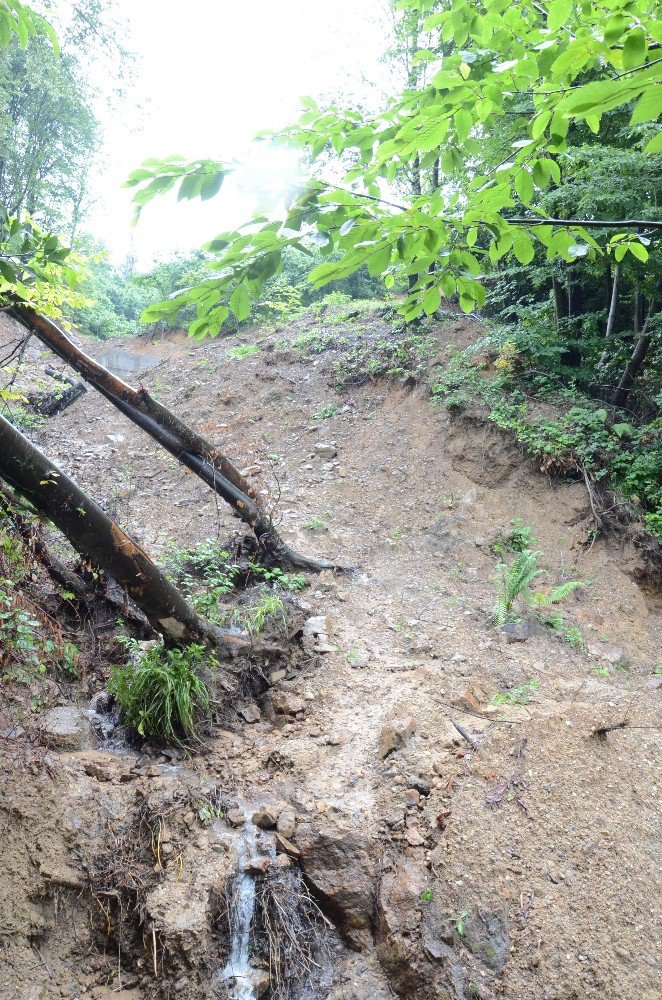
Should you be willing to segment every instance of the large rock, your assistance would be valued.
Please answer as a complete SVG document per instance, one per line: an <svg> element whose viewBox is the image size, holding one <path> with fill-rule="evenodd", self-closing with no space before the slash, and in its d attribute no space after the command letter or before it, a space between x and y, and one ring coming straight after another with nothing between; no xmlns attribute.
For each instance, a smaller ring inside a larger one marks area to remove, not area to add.
<svg viewBox="0 0 662 1000"><path fill-rule="evenodd" d="M407 716L394 718L385 724L380 735L379 750L380 758L385 759L393 752L407 745L415 732L416 726L413 718Z"/></svg>
<svg viewBox="0 0 662 1000"><path fill-rule="evenodd" d="M192 886L184 881L177 883L165 882L148 894L145 905L149 924L153 923L160 938L167 946L171 966L178 969L196 965L196 956L205 954L209 946L209 938L211 931L209 895L204 886L197 891L192 891Z"/></svg>
<svg viewBox="0 0 662 1000"><path fill-rule="evenodd" d="M305 702L298 696L288 691L277 691L272 694L271 701L274 710L277 715L288 715L292 716L304 712L306 707Z"/></svg>
<svg viewBox="0 0 662 1000"><path fill-rule="evenodd" d="M501 915L477 909L465 922L465 930L462 944L478 959L491 970L498 973L502 970L508 958L510 946L510 942L505 921Z"/></svg>
<svg viewBox="0 0 662 1000"><path fill-rule="evenodd" d="M73 705L53 708L39 717L38 724L44 739L51 745L61 750L70 751L78 751L91 747L93 742L92 730L89 718L85 711Z"/></svg>
<svg viewBox="0 0 662 1000"><path fill-rule="evenodd" d="M376 880L376 860L371 856L368 839L354 832L330 827L319 829L308 823L301 823L297 830L297 845L301 853L301 867L311 888L326 911L353 947L360 949L370 943L373 921L373 911Z"/></svg>

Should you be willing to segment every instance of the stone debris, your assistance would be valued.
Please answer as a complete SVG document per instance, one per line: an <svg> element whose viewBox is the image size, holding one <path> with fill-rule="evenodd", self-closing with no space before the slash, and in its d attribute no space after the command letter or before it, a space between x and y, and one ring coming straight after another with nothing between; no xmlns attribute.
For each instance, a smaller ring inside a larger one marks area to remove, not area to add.
<svg viewBox="0 0 662 1000"><path fill-rule="evenodd" d="M393 752L400 749L408 744L416 730L416 725L412 717L403 717L395 718L385 724L382 730L379 743L379 754L383 760Z"/></svg>
<svg viewBox="0 0 662 1000"><path fill-rule="evenodd" d="M68 705L51 709L38 718L38 726L45 740L59 749L67 751L77 751L89 748L93 742L93 737L90 721L86 712L74 705Z"/></svg>

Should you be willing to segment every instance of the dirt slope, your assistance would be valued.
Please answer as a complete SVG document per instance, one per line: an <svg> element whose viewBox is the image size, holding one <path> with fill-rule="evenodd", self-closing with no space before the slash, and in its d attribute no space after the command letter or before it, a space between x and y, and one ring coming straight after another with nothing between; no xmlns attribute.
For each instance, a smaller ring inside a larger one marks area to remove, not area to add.
<svg viewBox="0 0 662 1000"><path fill-rule="evenodd" d="M164 363L144 376L144 384L273 489L278 480L280 528L294 546L357 567L349 576L321 575L304 595L314 614L329 616L332 650L286 678L259 699L260 721L246 725L241 716L191 768L202 779L232 773L244 800L292 803L298 816L297 845L308 881L359 957L339 957L333 987L316 994L371 1000L392 994L418 998L655 998L662 990L655 962L659 907L656 771L659 741L659 669L662 631L655 595L641 591L634 578L636 553L611 541L585 545L590 518L583 486L548 482L504 437L473 413L453 419L430 406L423 391L379 382L338 397L328 355L309 361L259 331L240 340L260 343L260 353L237 360L227 359L228 340L198 346L177 337L153 345L138 340L123 346L163 357ZM91 393L32 435L50 455L89 489L132 534L157 553L170 541L186 545L235 525L201 484L95 394ZM552 583L568 578L593 581L568 600L568 621L579 626L594 655L585 654L540 629L523 643L505 644L489 625L494 557L488 546L515 518L532 527ZM100 986L71 979L65 932L52 913L52 878L39 885L12 885L10 903L38 909L14 933L10 963L0 968L0 997L105 996ZM87 755L54 753L51 766L64 798L79 815L87 799L114 789L116 819L136 806L120 796L134 781L97 785ZM20 801L10 822L18 869L26 819L35 808L31 784L14 775ZM76 869L82 855L80 833L70 829L42 847ZM494 695L535 681L528 704L491 706ZM474 333L466 320L439 325L440 346ZM629 724L600 740L590 735L596 726L627 720ZM142 769L139 796L163 779ZM620 647L623 667L607 666L611 647ZM450 721L458 722L478 747L474 753ZM333 460L315 451L321 442L338 451ZM16 984L29 975L29 990Z"/></svg>

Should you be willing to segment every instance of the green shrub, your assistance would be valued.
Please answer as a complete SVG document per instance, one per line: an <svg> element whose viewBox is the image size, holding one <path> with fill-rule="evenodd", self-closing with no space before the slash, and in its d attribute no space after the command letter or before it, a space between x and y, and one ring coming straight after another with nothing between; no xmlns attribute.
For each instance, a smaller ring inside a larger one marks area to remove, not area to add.
<svg viewBox="0 0 662 1000"><path fill-rule="evenodd" d="M127 640L125 644L134 655L127 664L114 670L109 681L109 690L115 694L123 712L126 723L144 738L181 745L199 741L198 728L200 718L209 712L210 700L207 688L196 671L205 666L217 667L217 662L202 646L193 644L181 649L167 649L157 646L144 650L133 640Z"/></svg>

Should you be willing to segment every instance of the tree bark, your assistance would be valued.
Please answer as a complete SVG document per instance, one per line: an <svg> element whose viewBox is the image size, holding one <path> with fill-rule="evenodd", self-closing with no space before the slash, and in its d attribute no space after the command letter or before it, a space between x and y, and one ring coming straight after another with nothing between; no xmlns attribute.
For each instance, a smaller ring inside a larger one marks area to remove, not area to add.
<svg viewBox="0 0 662 1000"><path fill-rule="evenodd" d="M642 328L644 321L644 297L641 293L641 290L638 282L636 282L634 292L634 330L637 335L641 333Z"/></svg>
<svg viewBox="0 0 662 1000"><path fill-rule="evenodd" d="M559 332L562 320L566 319L568 315L568 304L567 295L562 284L556 276L553 276L552 281L554 300L556 332Z"/></svg>
<svg viewBox="0 0 662 1000"><path fill-rule="evenodd" d="M157 401L143 388L137 390L117 377L74 345L64 331L51 320L39 314L27 305L17 303L12 305L11 313L64 361L80 374L126 416L149 434L224 499L255 533L260 550L282 565L315 572L325 569L339 569L334 563L315 560L295 552L281 539L265 509L257 502L255 490L227 458L209 442L190 428L173 413Z"/></svg>
<svg viewBox="0 0 662 1000"><path fill-rule="evenodd" d="M620 266L617 264L614 270L610 305L605 334L605 347L599 361L600 366L604 366L607 362L609 351L608 352L609 342L613 334L616 314L620 276Z"/></svg>
<svg viewBox="0 0 662 1000"><path fill-rule="evenodd" d="M612 398L612 405L621 407L625 405L644 362L653 337L647 333L650 322L654 312L654 301L651 301L646 319L641 332L641 336L637 339L634 349Z"/></svg>
<svg viewBox="0 0 662 1000"><path fill-rule="evenodd" d="M154 629L172 643L200 642L214 649L225 659L238 649L250 646L250 642L218 628L200 617L142 549L89 497L63 471L58 468L17 429L0 415L0 478L26 498L39 513L57 526L80 554L86 556L114 577L141 609Z"/></svg>

